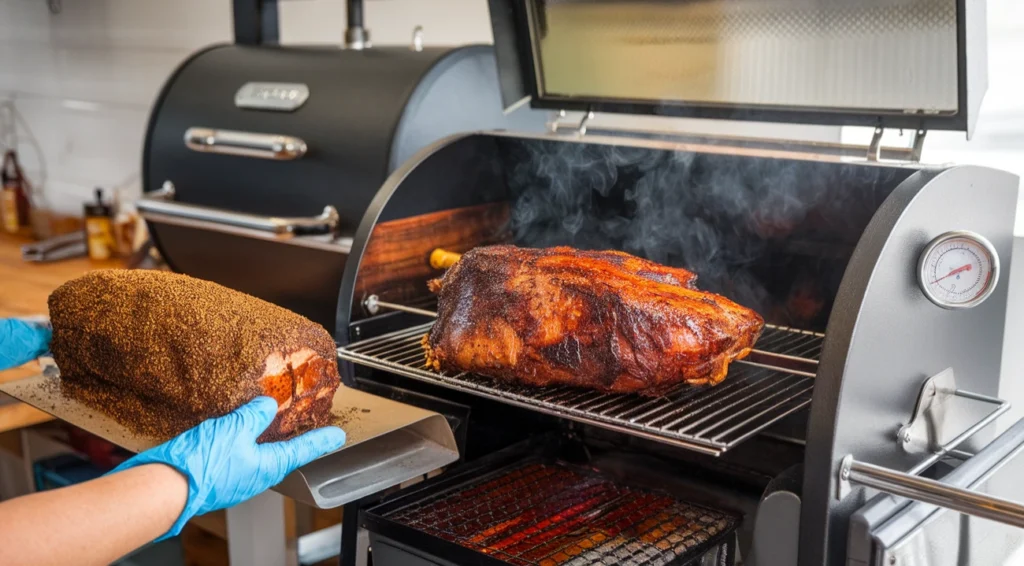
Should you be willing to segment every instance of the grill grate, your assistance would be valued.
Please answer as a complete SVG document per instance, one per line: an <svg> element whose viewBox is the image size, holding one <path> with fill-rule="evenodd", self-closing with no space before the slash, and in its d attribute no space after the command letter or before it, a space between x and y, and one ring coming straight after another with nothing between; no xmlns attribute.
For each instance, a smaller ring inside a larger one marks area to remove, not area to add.
<svg viewBox="0 0 1024 566"><path fill-rule="evenodd" d="M685 502L665 494L627 487L597 475L582 473L561 463L524 462L419 500L383 514L386 519L510 564L537 566L573 566L595 564L664 565L689 561L736 528L737 517Z"/></svg>
<svg viewBox="0 0 1024 566"><path fill-rule="evenodd" d="M727 379L718 386L699 388L682 384L666 396L652 399L635 395L611 394L565 386L536 388L465 373L449 374L435 372L425 366L421 338L433 326L431 322L354 343L338 350L339 357L351 362L459 390L472 392L485 397L593 425L651 439L718 456L782 418L808 405L811 400L814 376L824 336L818 333L767 325L749 358L732 363Z"/></svg>

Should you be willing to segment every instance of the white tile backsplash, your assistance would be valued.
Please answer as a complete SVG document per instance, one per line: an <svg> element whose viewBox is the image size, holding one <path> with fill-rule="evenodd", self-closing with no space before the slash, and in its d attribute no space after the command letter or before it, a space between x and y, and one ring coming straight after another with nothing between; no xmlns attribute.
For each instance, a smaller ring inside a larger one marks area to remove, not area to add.
<svg viewBox="0 0 1024 566"><path fill-rule="evenodd" d="M144 110L148 109L159 89L177 66L191 51L181 49L149 49L129 50L106 46L71 49L35 43L20 45L15 49L6 49L11 43L0 44L0 91L15 92L28 97L41 96L131 106Z"/></svg>
<svg viewBox="0 0 1024 566"><path fill-rule="evenodd" d="M84 183L101 184L113 182L130 174L140 166L142 144L148 109L131 106L118 106L75 101L68 99L35 97L17 100L17 109L29 126L31 134L38 142L46 163L41 163L38 155L24 147L19 153L26 168L39 170L45 165L48 177L80 178Z"/></svg>
<svg viewBox="0 0 1024 566"><path fill-rule="evenodd" d="M400 45L410 43L415 26L423 26L423 40L425 45L457 45L492 42L489 14L486 0L368 0L365 4L364 24L370 30L372 43L376 45ZM346 16L344 2L337 0L292 0L279 3L280 11L281 38L283 43L340 44L343 40Z"/></svg>
<svg viewBox="0 0 1024 566"><path fill-rule="evenodd" d="M0 0L0 36L18 43L41 43L60 48L71 48L105 46L127 49L153 48L190 50L200 45L229 40L231 33L231 2L215 0L177 0L170 2L147 0L78 0L62 2L62 8L59 14L51 14L44 0Z"/></svg>
<svg viewBox="0 0 1024 566"><path fill-rule="evenodd" d="M127 183L129 193L137 193L143 135L152 102L169 75L191 52L206 45L231 40L231 3L205 0L179 0L175 2L124 0L97 0L63 2L61 13L51 14L44 0L0 0L0 100L11 100L20 118L16 136L20 158L44 205L64 213L80 214L82 202L91 199L94 186L109 188Z"/></svg>
<svg viewBox="0 0 1024 566"><path fill-rule="evenodd" d="M46 204L64 213L80 214L82 201L91 199L93 186L110 187L138 175L144 132L151 105L168 76L191 52L210 44L232 41L231 2L220 0L177 0L169 3L146 0L80 0L63 2L61 13L51 14L44 0L0 0L0 102L12 100L26 127L17 128L19 154L29 177L43 190ZM414 26L423 25L426 45L449 45L491 41L487 0L367 0L365 17L375 45L409 43ZM345 22L344 2L340 0L289 0L280 2L281 41L286 44L341 44ZM128 193L139 191L137 179L127 183Z"/></svg>

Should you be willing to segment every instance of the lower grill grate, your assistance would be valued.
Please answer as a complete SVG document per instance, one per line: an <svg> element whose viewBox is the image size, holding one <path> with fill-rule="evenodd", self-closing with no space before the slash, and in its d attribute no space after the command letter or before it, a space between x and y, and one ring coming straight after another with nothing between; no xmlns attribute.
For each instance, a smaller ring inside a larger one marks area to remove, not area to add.
<svg viewBox="0 0 1024 566"><path fill-rule="evenodd" d="M383 514L383 518L510 564L545 566L578 566L595 564L660 565L685 563L706 550L735 529L738 520L735 516L687 503L669 495L631 488L596 475L582 473L562 464L533 461L518 464L494 474L478 478L454 489L444 491Z"/></svg>
<svg viewBox="0 0 1024 566"><path fill-rule="evenodd" d="M749 359L733 362L725 382L713 387L693 387L683 384L667 395L654 399L633 395L611 394L565 386L536 388L465 373L447 374L426 368L420 341L434 323L428 323L354 343L338 350L339 357L351 362L459 390L472 392L485 397L593 425L651 439L718 456L786 416L808 405L813 391L813 379L823 342L822 334L775 326L767 326Z"/></svg>

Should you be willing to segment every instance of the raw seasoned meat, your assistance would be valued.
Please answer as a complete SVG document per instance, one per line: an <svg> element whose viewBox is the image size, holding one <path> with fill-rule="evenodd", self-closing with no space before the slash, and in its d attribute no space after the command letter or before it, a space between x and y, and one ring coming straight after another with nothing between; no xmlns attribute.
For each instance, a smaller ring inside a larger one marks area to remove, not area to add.
<svg viewBox="0 0 1024 566"><path fill-rule="evenodd" d="M324 328L286 309L208 281L166 272L131 270L102 270L89 273L56 289L48 300L53 330L52 353L60 370L62 390L108 414L135 431L164 438L175 435L210 417L222 415L261 395L273 396L279 403L278 414L260 441L280 440L329 423L334 392L340 385L333 338Z"/></svg>

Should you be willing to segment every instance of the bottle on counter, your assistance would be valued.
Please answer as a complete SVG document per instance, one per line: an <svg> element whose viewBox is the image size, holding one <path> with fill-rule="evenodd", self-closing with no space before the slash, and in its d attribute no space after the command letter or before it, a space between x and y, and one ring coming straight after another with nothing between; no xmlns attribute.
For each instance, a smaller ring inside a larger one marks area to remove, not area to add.
<svg viewBox="0 0 1024 566"><path fill-rule="evenodd" d="M2 189L0 189L0 215L4 231L14 234L30 224L30 204L27 193L28 184L19 164L15 150L9 150L5 152L0 174L0 180L2 180Z"/></svg>
<svg viewBox="0 0 1024 566"><path fill-rule="evenodd" d="M93 260L105 260L110 258L115 246L113 230L112 207L103 201L103 191L100 187L95 190L96 201L91 203L87 203L84 208L85 222L85 230L88 254L89 258Z"/></svg>

